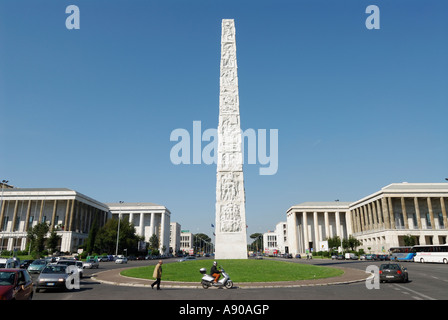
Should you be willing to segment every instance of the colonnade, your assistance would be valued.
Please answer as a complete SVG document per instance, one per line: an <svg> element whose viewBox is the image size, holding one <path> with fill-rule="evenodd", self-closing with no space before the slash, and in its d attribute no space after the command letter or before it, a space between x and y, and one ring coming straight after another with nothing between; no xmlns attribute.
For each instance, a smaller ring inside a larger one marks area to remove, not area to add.
<svg viewBox="0 0 448 320"><path fill-rule="evenodd" d="M448 229L447 210L448 198L444 197L402 197L381 197L354 207L350 209L354 234L360 234L374 230L418 229L423 230Z"/></svg>

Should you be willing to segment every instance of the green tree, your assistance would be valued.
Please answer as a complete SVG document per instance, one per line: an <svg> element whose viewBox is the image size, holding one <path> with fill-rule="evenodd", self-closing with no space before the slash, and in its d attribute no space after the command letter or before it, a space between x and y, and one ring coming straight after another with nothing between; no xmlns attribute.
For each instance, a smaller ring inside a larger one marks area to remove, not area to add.
<svg viewBox="0 0 448 320"><path fill-rule="evenodd" d="M193 246L196 250L197 251L206 251L207 245L207 243L211 243L211 240L209 236L205 234L201 233L199 233L193 235Z"/></svg>
<svg viewBox="0 0 448 320"><path fill-rule="evenodd" d="M57 235L57 234L54 230L52 231L51 231L50 235L46 241L46 246L48 250L52 253L55 253L60 241L62 238L61 236Z"/></svg>
<svg viewBox="0 0 448 320"><path fill-rule="evenodd" d="M408 235L407 235L403 237L404 245L407 246L414 246L416 244L416 240L414 236Z"/></svg>
<svg viewBox="0 0 448 320"><path fill-rule="evenodd" d="M150 237L149 242L149 250L150 250L152 254L157 255L159 251L159 240L156 234L154 234Z"/></svg>
<svg viewBox="0 0 448 320"><path fill-rule="evenodd" d="M250 245L250 250L255 251L262 251L264 247L263 242L263 234L261 233L255 233L250 235L250 238L254 240L253 241Z"/></svg>
<svg viewBox="0 0 448 320"><path fill-rule="evenodd" d="M95 239L93 251L103 252L107 252L109 254L115 254L117 241L118 223L118 219L109 219L106 223L97 233ZM136 253L138 249L138 241L143 240L143 237L138 236L135 232L135 226L126 219L122 218L120 221L120 227L118 243L118 251L121 255L124 249L127 249L127 254Z"/></svg>
<svg viewBox="0 0 448 320"><path fill-rule="evenodd" d="M43 252L45 249L46 236L49 230L49 227L47 223L43 222L38 224L37 224L30 230L28 230L27 234L27 238L31 245L31 251L34 257L41 257Z"/></svg>
<svg viewBox="0 0 448 320"><path fill-rule="evenodd" d="M97 219L96 216L95 218L90 229L89 234L87 239L85 248L88 253L92 253L96 251L95 244L95 240L99 230Z"/></svg>

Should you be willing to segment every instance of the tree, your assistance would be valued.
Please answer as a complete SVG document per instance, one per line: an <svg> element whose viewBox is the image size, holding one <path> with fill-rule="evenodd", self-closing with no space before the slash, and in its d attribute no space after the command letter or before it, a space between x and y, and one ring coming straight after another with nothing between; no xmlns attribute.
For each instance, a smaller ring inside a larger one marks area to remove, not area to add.
<svg viewBox="0 0 448 320"><path fill-rule="evenodd" d="M403 237L404 245L407 246L414 246L416 244L416 240L414 236L408 235L407 235Z"/></svg>
<svg viewBox="0 0 448 320"><path fill-rule="evenodd" d="M211 238L207 235L202 233L198 233L193 235L193 247L196 248L197 251L206 251L207 245L207 243L211 243Z"/></svg>
<svg viewBox="0 0 448 320"><path fill-rule="evenodd" d="M348 239L344 239L343 243L343 247L345 248L349 248L353 251L357 249L355 248L361 245L361 242L357 239L350 235Z"/></svg>
<svg viewBox="0 0 448 320"><path fill-rule="evenodd" d="M46 239L46 245L48 250L52 253L54 253L56 250L59 244L59 242L62 238L61 236L57 235L57 234L53 229L53 232L52 230L48 239Z"/></svg>
<svg viewBox="0 0 448 320"><path fill-rule="evenodd" d="M159 251L159 240L156 234L154 234L150 237L149 242L149 251L150 249L152 254L157 254Z"/></svg>
<svg viewBox="0 0 448 320"><path fill-rule="evenodd" d="M118 219L109 219L106 223L97 233L95 239L93 251L103 252L107 252L109 254L114 254L116 250L117 239L118 225ZM128 254L132 253L136 253L138 250L138 241L142 241L143 237L136 235L134 225L126 219L122 218L120 221L120 227L118 243L118 251L119 253L123 252L123 249L127 249Z"/></svg>
<svg viewBox="0 0 448 320"><path fill-rule="evenodd" d="M49 227L47 223L43 222L38 224L37 224L30 230L28 230L27 237L27 238L31 244L31 251L33 254L33 256L40 257L45 249L46 236L49 230Z"/></svg>
<svg viewBox="0 0 448 320"><path fill-rule="evenodd" d="M87 239L85 248L88 253L92 253L95 252L95 241L97 234L99 230L98 223L97 224L97 219L95 216L95 218L90 229L89 234Z"/></svg>
<svg viewBox="0 0 448 320"><path fill-rule="evenodd" d="M251 237L249 238L254 239L254 240L250 246L250 250L255 251L263 250L264 247L263 242L263 234L261 233L255 233L249 236Z"/></svg>

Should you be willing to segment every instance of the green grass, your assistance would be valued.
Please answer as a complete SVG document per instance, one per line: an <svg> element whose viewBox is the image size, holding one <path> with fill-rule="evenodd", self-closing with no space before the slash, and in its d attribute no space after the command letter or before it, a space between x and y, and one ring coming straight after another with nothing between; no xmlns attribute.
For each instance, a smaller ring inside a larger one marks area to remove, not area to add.
<svg viewBox="0 0 448 320"><path fill-rule="evenodd" d="M269 260L223 260L218 262L229 274L231 278L234 282L264 282L289 281L315 279L334 277L342 275L343 271L339 269L310 265L288 262ZM162 279L166 281L199 282L202 276L198 270L204 266L209 274L213 260L198 260L194 261L178 262L163 264L163 270ZM149 279L153 279L152 275L155 266L138 267L121 271L122 275L130 277Z"/></svg>

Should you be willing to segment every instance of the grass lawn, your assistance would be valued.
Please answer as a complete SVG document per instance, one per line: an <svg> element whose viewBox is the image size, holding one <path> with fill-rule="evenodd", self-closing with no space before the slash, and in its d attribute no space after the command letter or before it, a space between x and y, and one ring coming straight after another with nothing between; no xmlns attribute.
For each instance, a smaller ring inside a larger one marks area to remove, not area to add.
<svg viewBox="0 0 448 320"><path fill-rule="evenodd" d="M261 282L284 281L315 279L333 277L342 275L343 271L339 269L279 261L271 260L223 260L218 262L229 274L231 279L235 282ZM208 274L214 260L196 260L198 261L175 262L162 265L163 271L162 280L171 281L194 282L199 282L202 277L198 269L205 267ZM148 279L154 279L152 277L155 266L146 266L121 271L121 274L125 276Z"/></svg>

